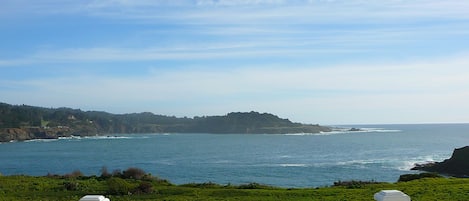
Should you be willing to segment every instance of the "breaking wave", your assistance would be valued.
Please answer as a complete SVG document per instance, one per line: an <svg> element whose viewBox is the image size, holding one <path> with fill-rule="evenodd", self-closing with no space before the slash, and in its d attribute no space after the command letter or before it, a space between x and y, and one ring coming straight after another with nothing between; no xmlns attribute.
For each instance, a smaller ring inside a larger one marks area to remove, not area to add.
<svg viewBox="0 0 469 201"><path fill-rule="evenodd" d="M308 164L294 163L287 163L283 164L278 164L278 166L285 167L306 167L310 166Z"/></svg>
<svg viewBox="0 0 469 201"><path fill-rule="evenodd" d="M73 140L90 139L98 139L96 140L103 139L129 139L133 137L123 136L82 136L71 136L69 137L59 137L60 140Z"/></svg>
<svg viewBox="0 0 469 201"><path fill-rule="evenodd" d="M393 129L377 128L333 128L332 131L327 132L313 133L296 133L286 134L284 135L297 136L301 136L314 135L318 136L323 135L331 135L342 134L361 133L389 133L402 132L402 130Z"/></svg>
<svg viewBox="0 0 469 201"><path fill-rule="evenodd" d="M23 142L52 142L60 140L58 139L33 139L31 140L27 140Z"/></svg>

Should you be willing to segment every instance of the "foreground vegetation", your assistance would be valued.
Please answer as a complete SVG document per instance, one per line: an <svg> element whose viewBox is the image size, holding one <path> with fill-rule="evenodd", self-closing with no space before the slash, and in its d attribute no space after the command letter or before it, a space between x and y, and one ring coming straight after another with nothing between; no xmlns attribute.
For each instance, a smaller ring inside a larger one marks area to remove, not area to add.
<svg viewBox="0 0 469 201"><path fill-rule="evenodd" d="M100 194L105 195L113 201L146 200L267 200L318 200L357 201L364 200L368 201L373 200L374 193L384 189L395 189L400 190L411 196L413 201L445 201L469 200L469 179L453 178L417 178L408 182L388 183L351 181L345 182L336 182L334 186L329 187L296 189L278 188L253 183L242 185L220 185L212 183L174 185L165 180L158 179L136 168L130 168L124 172L116 171L109 173L105 170L101 176L84 176L78 171L63 176L49 175L40 177L26 176L0 176L0 198L4 201L36 200L49 201L77 201L83 196L89 194Z"/></svg>

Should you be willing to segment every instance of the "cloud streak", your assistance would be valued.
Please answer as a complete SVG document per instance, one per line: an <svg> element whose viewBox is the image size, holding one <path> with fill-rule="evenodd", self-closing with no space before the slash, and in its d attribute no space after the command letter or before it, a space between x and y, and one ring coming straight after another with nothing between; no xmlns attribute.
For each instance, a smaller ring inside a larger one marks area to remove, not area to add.
<svg viewBox="0 0 469 201"><path fill-rule="evenodd" d="M10 15L15 13L22 14L27 13L39 15L75 14L124 19L149 19L161 22L160 20L169 20L173 23L206 23L229 24L250 23L254 24L265 23L316 23L335 22L361 20L360 23L369 22L377 22L382 23L387 21L396 22L404 19L409 20L419 20L431 18L435 20L448 19L468 19L469 15L466 8L469 7L469 2L465 1L451 0L446 1L428 0L402 1L398 0L382 1L345 0L330 1L314 0L308 1L298 0L294 1L274 0L194 0L155 1L141 0L130 1L124 0L98 0L70 1L44 0L33 2L21 0L4 2L1 10L4 15Z"/></svg>
<svg viewBox="0 0 469 201"><path fill-rule="evenodd" d="M426 43L430 40L439 40L448 36L463 37L469 35L469 24L464 24L468 29L462 29L461 23L428 27L376 28L365 28L358 30L327 29L323 30L318 29L310 30L295 28L290 30L268 27L251 28L245 27L210 27L191 31L192 33L220 37L219 41L207 41L196 43L175 42L161 46L149 44L149 47L139 47L135 48L125 47L94 47L55 49L41 50L30 55L25 55L21 58L0 59L0 66L9 66L28 65L36 63L55 63L100 61L105 62L176 60L193 60L259 58L273 58L277 57L288 58L295 58L307 56L334 54L357 54L370 52L383 51L382 46L394 46L417 43ZM162 33L154 32L146 32L145 37L157 37ZM231 38L231 33L236 35Z"/></svg>
<svg viewBox="0 0 469 201"><path fill-rule="evenodd" d="M94 15L120 18L139 19L150 19L154 20L167 19L180 23L211 24L237 24L241 23L246 24L273 23L277 24L286 23L290 24L315 23L339 23L345 21L355 21L361 23L384 23L389 22L393 23L398 22L404 19L409 20L420 20L429 18L440 19L468 19L469 15L464 8L469 7L469 3L464 1L444 1L444 2L432 0L410 1L388 1L384 2L374 1L318 1L290 3L288 4L282 1L200 1L194 5L187 2L178 4L180 8L185 9L183 16L176 13L161 11L161 4L143 4L146 9L136 9L136 7L141 7L137 4L117 4L112 1L104 4L100 0L101 6L91 6L89 12Z"/></svg>
<svg viewBox="0 0 469 201"><path fill-rule="evenodd" d="M69 1L43 0L32 2L20 0L4 2L0 8L0 19L6 22L0 26L0 54L0 99L4 102L58 107L62 106L118 112L151 111L157 113L184 116L222 114L226 112L255 110L273 113L300 121L315 123L379 123L435 121L469 121L461 111L467 111L468 94L469 38L469 2L452 0L448 1L424 0L407 1L337 0L333 1L323 0L176 0L172 1L128 0L101 0Z"/></svg>
<svg viewBox="0 0 469 201"><path fill-rule="evenodd" d="M340 66L324 68L313 68L305 67L274 69L245 67L241 68L216 70L198 69L184 69L173 71L162 69L154 69L146 77L126 78L99 76L77 75L55 79L37 79L19 83L2 81L2 86L14 86L26 88L23 90L11 90L3 93L2 98L13 103L40 104L45 106L64 105L86 109L98 109L119 112L135 112L135 107L140 111L151 111L157 113L174 114L185 116L220 114L220 112L259 110L273 112L291 117L296 116L312 123L323 115L335 114L340 111L348 114L362 111L366 117L379 111L384 115L398 112L419 114L434 110L444 110L442 103L451 103L458 104L469 101L467 89L469 85L468 55L461 56L424 62L398 63L377 68L373 65L357 66ZM353 117L336 117L336 123L365 123L363 122L354 122ZM451 121L449 115L441 117L441 121ZM323 123L334 123L332 118L323 120ZM458 117L461 111L451 111ZM87 97L79 100L75 97ZM110 104L118 108L109 108ZM29 103L25 100L35 100Z"/></svg>

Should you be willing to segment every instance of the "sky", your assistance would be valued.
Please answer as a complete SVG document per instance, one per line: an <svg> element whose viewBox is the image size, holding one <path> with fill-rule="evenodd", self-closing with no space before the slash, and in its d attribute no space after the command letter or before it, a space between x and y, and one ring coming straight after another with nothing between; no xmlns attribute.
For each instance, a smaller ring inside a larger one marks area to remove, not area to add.
<svg viewBox="0 0 469 201"><path fill-rule="evenodd" d="M351 124L444 123L469 123L469 1L461 0L194 0L0 0L0 102L57 108L62 107L118 113L150 112L179 117L222 115L232 112L268 112L296 122L330 125Z"/></svg>

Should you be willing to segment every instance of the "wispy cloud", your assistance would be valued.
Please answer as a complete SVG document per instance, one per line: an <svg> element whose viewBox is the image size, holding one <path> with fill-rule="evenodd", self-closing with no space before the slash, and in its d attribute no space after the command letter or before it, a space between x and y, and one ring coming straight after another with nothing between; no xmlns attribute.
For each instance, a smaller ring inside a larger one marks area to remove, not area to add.
<svg viewBox="0 0 469 201"><path fill-rule="evenodd" d="M12 66L47 63L81 62L100 61L108 62L135 61L182 60L188 60L236 58L271 58L275 57L292 58L329 54L348 54L384 51L383 47L388 47L418 43L426 43L430 40L439 40L443 37L447 40L453 37L463 37L469 34L469 24L443 24L419 27L398 27L388 28L384 27L366 28L355 30L335 28L322 29L318 28L312 29L307 29L300 27L293 27L289 30L285 27L270 27L230 26L202 27L189 30L187 34L199 34L216 37L214 41L204 41L187 43L183 41L160 45L150 43L145 47L95 47L52 49L48 48L29 55L24 55L18 58L12 58L0 60L0 66ZM157 37L161 34L170 36L175 30L165 33L146 31L144 37L149 38ZM468 29L461 29L467 25Z"/></svg>
<svg viewBox="0 0 469 201"><path fill-rule="evenodd" d="M299 44L291 43L288 39L285 41L268 41L226 44L219 43L202 45L164 47L144 48L103 48L99 47L95 48L71 48L56 50L44 50L22 58L6 60L0 60L0 66L14 66L31 64L81 62L99 61L108 62L131 61L147 61L170 60L205 60L209 59L214 60L228 58L242 58L247 59L251 58L274 57L281 57L285 58L298 57L308 55L339 53L349 53L365 51L365 48L340 48L317 46L319 47L309 47L303 40Z"/></svg>
<svg viewBox="0 0 469 201"><path fill-rule="evenodd" d="M44 49L36 48L36 53L19 57L0 60L0 66L11 66L35 63L106 61L116 62L123 61L186 60L191 59L273 57L284 57L288 58L309 55L352 53L371 53L403 45L410 45L443 39L448 40L455 36L464 37L469 34L469 14L465 8L469 7L469 2L461 1L441 1L429 0L407 1L363 1L359 0L345 1L294 1L270 0L214 1L210 0L204 1L183 0L175 1L156 1L140 0L136 1L118 0L84 1L71 1L69 6L53 0L48 0L32 3L20 0L7 2L6 7L16 10L36 10L32 13L49 14L56 12L70 13L114 20L114 23L132 24L141 22L160 25L180 25L180 29L163 29L159 26L133 32L124 39L141 37L138 34L145 33L145 46L129 47L122 42L107 42L114 44L109 46L101 45L79 47L75 46ZM173 39L166 43L158 37ZM425 23L425 21L436 21L436 23Z"/></svg>
<svg viewBox="0 0 469 201"><path fill-rule="evenodd" d="M4 92L1 99L16 103L23 101L28 104L55 105L64 105L87 109L98 109L119 112L152 111L158 113L185 115L202 115L241 110L262 110L299 118L308 117L310 122L322 118L318 115L328 115L341 111L349 114L359 110L370 112L366 115L376 114L378 109L382 115L391 114L395 116L395 112L413 112L433 109L442 110L445 106L441 103L452 103L457 104L469 101L468 83L469 71L467 67L469 63L468 54L460 56L427 61L405 63L346 66L339 66L324 68L312 68L308 66L288 68L249 67L217 70L203 68L171 70L157 68L149 72L148 76L131 78L99 76L90 76L85 73L49 79L35 79L19 83L2 81L2 85L24 87L26 90L13 90ZM352 122L351 117L337 118L336 119ZM128 105L128 103L142 105L142 107ZM222 104L221 108L217 108L215 102ZM87 97L79 100L75 97ZM109 108L110 104L118 108ZM25 100L35 100L30 103ZM380 69L374 66L381 65Z"/></svg>
<svg viewBox="0 0 469 201"><path fill-rule="evenodd" d="M155 21L169 20L173 23L215 23L220 24L253 23L319 23L332 22L339 23L344 20L348 21L357 20L356 23L375 22L385 23L390 22L397 22L403 20L419 20L431 18L438 20L451 18L456 19L468 19L469 15L466 8L469 7L469 2L465 1L451 0L446 1L428 0L403 1L399 0L384 1L340 0L334 1L312 0L297 0L293 1L277 0L170 0L159 1L139 0L130 1L126 0L98 0L70 1L44 0L32 2L21 0L3 2L0 10L3 15L28 13L42 15L70 13L123 19L147 19Z"/></svg>
<svg viewBox="0 0 469 201"><path fill-rule="evenodd" d="M150 111L160 113L182 115L206 115L234 111L258 110L275 113L287 117L298 116L311 122L321 118L328 122L352 122L354 117L340 114L363 115L362 121L377 119L373 115L398 121L398 112L415 114L436 119L451 119L451 115L459 117L464 116L455 107L469 110L464 102L468 102L468 72L469 2L453 0L446 1L428 0L403 1L399 0L382 1L366 0L167 0L160 1L142 0L96 0L74 1L41 0L32 2L23 0L7 1L0 6L0 17L5 23L0 26L0 33L1 52L15 52L0 56L0 100L5 102L49 106L64 106L120 112ZM415 122L419 116L405 115ZM69 23L80 27L71 31ZM434 115L427 115L430 110L439 111ZM457 105L445 111L446 105Z"/></svg>
<svg viewBox="0 0 469 201"><path fill-rule="evenodd" d="M240 23L247 24L272 23L280 24L283 23L293 24L312 23L340 23L345 20L349 22L354 21L358 23L380 22L381 23L395 23L405 19L409 21L420 20L428 18L433 18L436 20L451 18L456 19L468 19L469 15L464 8L469 7L469 3L464 1L440 1L430 0L408 1L361 1L357 0L347 1L296 1L296 3L281 1L257 1L253 0L241 1L212 1L198 1L194 4L186 1L179 2L180 9L184 9L184 14L168 12L160 9L162 4L152 4L145 1L142 3L117 3L114 1L99 1L99 6L95 6L96 3L91 3L89 7L90 14L101 16L122 18L158 20L165 19L173 22L202 24L236 24ZM145 9L134 9L141 6Z"/></svg>

